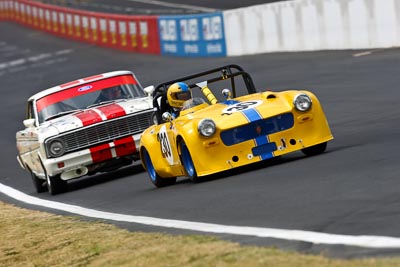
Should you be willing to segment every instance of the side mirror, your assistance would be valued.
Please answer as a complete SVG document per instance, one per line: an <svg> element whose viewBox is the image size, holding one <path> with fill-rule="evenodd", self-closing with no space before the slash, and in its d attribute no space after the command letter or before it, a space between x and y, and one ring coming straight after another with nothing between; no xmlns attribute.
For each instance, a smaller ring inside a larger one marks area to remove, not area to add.
<svg viewBox="0 0 400 267"><path fill-rule="evenodd" d="M31 118L32 119L27 119L23 121L24 126L27 128L33 128L35 123L35 119Z"/></svg>
<svg viewBox="0 0 400 267"><path fill-rule="evenodd" d="M168 112L164 112L162 115L162 117L163 121L170 122L174 119L173 118L172 114Z"/></svg>
<svg viewBox="0 0 400 267"><path fill-rule="evenodd" d="M144 88L145 93L149 96L151 96L155 89L155 86L153 85L149 86L148 86Z"/></svg>

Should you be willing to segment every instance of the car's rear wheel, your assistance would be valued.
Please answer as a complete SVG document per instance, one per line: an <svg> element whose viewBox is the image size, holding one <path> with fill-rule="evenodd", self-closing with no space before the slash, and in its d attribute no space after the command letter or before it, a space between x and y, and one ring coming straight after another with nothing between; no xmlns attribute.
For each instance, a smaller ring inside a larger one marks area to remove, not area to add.
<svg viewBox="0 0 400 267"><path fill-rule="evenodd" d="M179 145L180 147L180 151L181 161L188 176L192 182L198 182L201 180L197 175L197 173L190 153L184 141L181 141Z"/></svg>
<svg viewBox="0 0 400 267"><path fill-rule="evenodd" d="M46 182L45 180L39 178L31 171L29 171L31 175L32 180L37 193L42 193L46 191L47 191Z"/></svg>
<svg viewBox="0 0 400 267"><path fill-rule="evenodd" d="M66 192L67 190L67 182L61 179L61 175L50 176L46 174L47 189L51 195L54 195Z"/></svg>
<svg viewBox="0 0 400 267"><path fill-rule="evenodd" d="M310 147L305 148L301 150L304 154L308 156L312 156L317 155L322 153L326 150L327 146L327 142L323 142L325 143L318 144Z"/></svg>
<svg viewBox="0 0 400 267"><path fill-rule="evenodd" d="M164 187L166 186L175 184L177 179L176 177L168 178L163 178L157 174L149 154L147 150L143 147L143 161L148 174L152 183L157 187Z"/></svg>

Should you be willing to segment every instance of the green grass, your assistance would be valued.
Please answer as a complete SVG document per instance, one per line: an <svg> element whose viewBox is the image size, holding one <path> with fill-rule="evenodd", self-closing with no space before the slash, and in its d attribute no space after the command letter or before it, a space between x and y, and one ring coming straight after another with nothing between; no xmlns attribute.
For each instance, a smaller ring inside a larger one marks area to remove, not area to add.
<svg viewBox="0 0 400 267"><path fill-rule="evenodd" d="M120 229L112 225L98 222L94 223L82 221L75 217L60 216L48 213L24 209L0 202L1 213L0 220L0 266L21 266L26 267L33 266L37 267L46 266L105 266L109 267L118 266L144 266L148 267L167 266L197 266L201 267L216 266L291 266L317 267L326 266L358 266L362 267L375 266L400 266L400 258L372 258L349 260L344 260L328 258L321 255L308 255L292 252L286 252L273 248L250 246L243 246L237 243L223 241L217 238L199 235L172 235L157 233L132 232Z"/></svg>

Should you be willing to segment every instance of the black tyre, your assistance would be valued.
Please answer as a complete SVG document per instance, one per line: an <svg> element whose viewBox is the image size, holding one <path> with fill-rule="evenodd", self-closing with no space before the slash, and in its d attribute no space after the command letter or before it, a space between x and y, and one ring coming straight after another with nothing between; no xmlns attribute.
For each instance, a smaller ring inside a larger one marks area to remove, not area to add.
<svg viewBox="0 0 400 267"><path fill-rule="evenodd" d="M180 153L181 161L184 167L187 174L191 181L197 183L198 181L199 183L201 179L197 176L197 173L190 153L184 141L181 141L179 145L180 147Z"/></svg>
<svg viewBox="0 0 400 267"><path fill-rule="evenodd" d="M42 193L47 191L46 181L37 177L31 170L30 172L33 184L35 188L37 193Z"/></svg>
<svg viewBox="0 0 400 267"><path fill-rule="evenodd" d="M151 181L156 187L163 187L175 184L177 179L176 177L167 178L163 178L157 174L149 154L147 150L144 147L142 152L143 158L143 162L144 164Z"/></svg>
<svg viewBox="0 0 400 267"><path fill-rule="evenodd" d="M46 174L47 188L50 194L53 195L54 195L66 192L67 190L67 182L61 179L60 175L52 176L50 176Z"/></svg>
<svg viewBox="0 0 400 267"><path fill-rule="evenodd" d="M327 142L323 142L325 143L318 144L310 147L305 148L301 150L304 154L308 156L312 156L317 155L322 153L326 150L327 146Z"/></svg>

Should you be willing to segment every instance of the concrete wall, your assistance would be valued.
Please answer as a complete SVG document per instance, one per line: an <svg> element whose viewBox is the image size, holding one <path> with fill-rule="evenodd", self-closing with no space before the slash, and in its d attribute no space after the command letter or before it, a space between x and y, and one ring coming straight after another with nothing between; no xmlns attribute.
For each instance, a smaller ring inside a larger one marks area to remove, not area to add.
<svg viewBox="0 0 400 267"><path fill-rule="evenodd" d="M311 51L315 50L381 48L400 46L400 0L294 0L230 10L223 12L225 35L228 56L233 56L271 52L292 51Z"/></svg>

